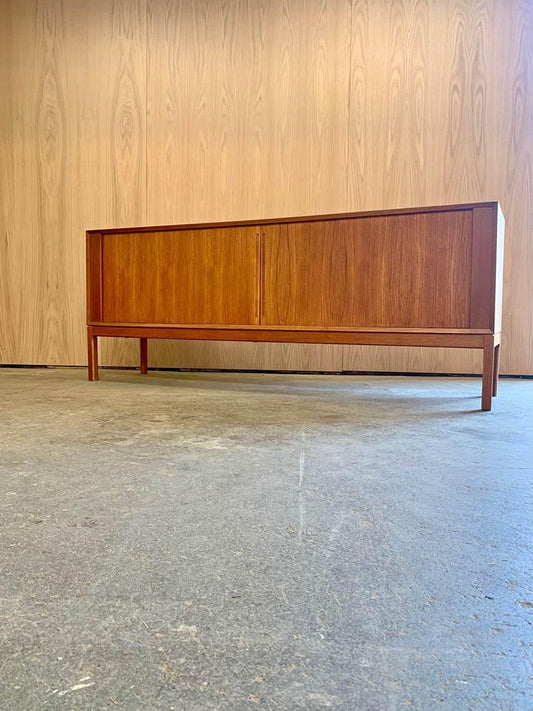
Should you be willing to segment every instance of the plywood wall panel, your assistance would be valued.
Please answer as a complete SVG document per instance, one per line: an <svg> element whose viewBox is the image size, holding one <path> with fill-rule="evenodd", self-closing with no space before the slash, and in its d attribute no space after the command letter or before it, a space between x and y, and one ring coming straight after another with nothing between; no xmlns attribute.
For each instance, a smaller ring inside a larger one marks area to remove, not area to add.
<svg viewBox="0 0 533 711"><path fill-rule="evenodd" d="M489 80L495 74L492 19L493 3L484 0L443 3L426 0L383 0L372 7L368 20L368 7L353 7L360 20L354 20L354 26L368 26L369 44L373 51L364 53L369 58L358 73L352 68L351 80L352 94L359 92L365 71L372 77L371 106L366 111L379 128L365 142L371 155L378 156L352 192L365 201L351 209L405 206L419 204L444 204L498 198L499 192L487 184L489 152L487 147L495 144L495 119L489 108L493 105L494 89ZM430 349L377 349L348 347L344 349L343 366L346 370L447 372L479 373L481 361L475 351ZM352 163L359 164L358 154L354 154Z"/></svg>
<svg viewBox="0 0 533 711"><path fill-rule="evenodd" d="M162 3L154 0L148 6L148 206L150 222L186 222L263 217L319 211L338 211L346 202L350 21L350 3L301 0L249 1L232 3L183 1ZM255 346L203 344L198 367L228 367L234 357L240 368L277 368L280 362L280 348L263 343ZM341 354L330 347L302 347L285 349L286 369L302 369L310 361L327 370L340 370ZM156 365L183 365L184 348L180 343L153 348Z"/></svg>
<svg viewBox="0 0 533 711"><path fill-rule="evenodd" d="M91 227L122 226L145 223L146 217L146 13L144 0L98 0L90 5L78 0L73 3L67 3L72 24L69 36L69 53L72 58L76 56L76 41L82 40L82 57L71 70L76 80L75 106L71 115L77 118L76 127L79 146L76 178L81 188L79 195L73 184L73 197L77 204L76 214L81 221L72 227L79 240L79 250L84 254L84 230ZM102 342L102 362L133 364L137 361L136 346L128 341L116 339Z"/></svg>
<svg viewBox="0 0 533 711"><path fill-rule="evenodd" d="M241 347L229 342L159 341L149 341L149 356L151 364L157 364L162 367L199 368L211 369L283 371L342 372L342 346L322 345L241 343Z"/></svg>
<svg viewBox="0 0 533 711"><path fill-rule="evenodd" d="M3 344L7 362L53 362L56 352L69 349L68 337L63 327L65 282L69 253L65 243L67 209L65 198L66 169L65 152L68 141L65 114L65 55L57 45L62 45L63 22L61 3L55 2L49 4L22 2L15 8L11 5L8 25L10 56L3 70L9 72L10 108L3 116L4 153L9 175L3 169L3 191L9 204L3 227L5 233L2 280L9 292L6 296L1 320L10 337Z"/></svg>
<svg viewBox="0 0 533 711"><path fill-rule="evenodd" d="M17 285L9 278L13 272L15 257L14 241L16 237L15 228L15 200L13 180L15 170L14 157L14 137L12 128L14 124L13 114L14 106L10 99L13 95L13 78L11 68L13 53L12 7L7 3L0 3L0 90L4 99L0 104L0 280L0 362L8 362L16 350L17 338L15 332L15 305Z"/></svg>
<svg viewBox="0 0 533 711"><path fill-rule="evenodd" d="M348 151L347 174L347 202L351 205L363 205L369 201L368 190L369 173L372 162L369 142L373 129L370 114L372 85L369 80L370 44L370 15L369 0L358 0L352 4L350 20L350 79L348 103Z"/></svg>
<svg viewBox="0 0 533 711"><path fill-rule="evenodd" d="M372 110L369 114L377 129L370 134L371 153L374 157L369 184L375 189L380 185L380 201L392 206L413 204L413 200L425 200L428 167L426 161L429 129L429 86L430 58L428 24L429 6L427 0L408 2L404 0L378 3L378 10L372 13L371 44L373 51L370 73L372 80L374 99Z"/></svg>
<svg viewBox="0 0 533 711"><path fill-rule="evenodd" d="M507 225L503 325L502 372L533 374L533 177L533 4L528 0L181 0L4 0L0 4L0 77L3 100L0 112L0 360L5 363L82 364L85 360L84 232L86 228L249 218L497 199L502 203ZM164 342L152 346L155 363L170 366L358 370L480 371L479 355L468 351ZM102 361L116 364L137 362L137 345L118 340L103 345Z"/></svg>
<svg viewBox="0 0 533 711"><path fill-rule="evenodd" d="M103 5L103 25L106 30L103 51L96 36L91 37L91 47L98 48L99 67L106 80L104 93L98 98L105 104L98 116L103 122L105 154L101 159L106 167L106 195L108 219L118 226L146 223L147 216L146 205L146 11L145 0L115 0ZM102 347L102 363L130 364L137 361L136 344L120 339L110 339ZM98 25L92 25L93 30L98 31ZM99 87L96 80L92 86Z"/></svg>
<svg viewBox="0 0 533 711"><path fill-rule="evenodd" d="M85 249L84 232L88 227L137 223L145 220L145 113L144 6L142 0L96 0L88 4L81 0L22 0L1 5L11 21L0 29L8 35L11 56L6 64L10 90L9 111L2 115L2 165L2 191L10 202L3 215L3 238L2 283L9 285L0 320L9 337L2 341L4 363L77 364L85 361Z"/></svg>
<svg viewBox="0 0 533 711"><path fill-rule="evenodd" d="M500 90L497 101L499 124L496 160L499 168L500 185L506 222L507 245L504 268L502 367L504 372L533 374L533 90L533 4L528 0L516 0L512 13L506 13L504 5L498 5L496 21L500 30L497 34L497 55L507 59L497 74Z"/></svg>
<svg viewBox="0 0 533 711"><path fill-rule="evenodd" d="M465 195L474 195L478 200L484 193L487 177L487 141L492 139L488 103L492 87L488 86L489 82L487 58L492 55L492 33L490 29L489 2L469 2L465 0L451 6L448 13L448 23L447 44L450 48L446 66L442 96L447 98L447 102L441 104L441 111L446 123L446 139L444 157L444 191L452 200L456 195L459 200Z"/></svg>
<svg viewBox="0 0 533 711"><path fill-rule="evenodd" d="M482 373L482 355L480 351L475 350L431 348L400 348L371 346L367 347L357 346L344 346L343 371L386 372L441 373L460 373L471 374Z"/></svg>
<svg viewBox="0 0 533 711"><path fill-rule="evenodd" d="M69 177L68 150L73 141L67 119L68 109L67 105L69 92L65 40L66 31L63 4L60 0L36 3L35 34L33 46L33 93L32 111L23 117L28 120L28 130L35 132L34 153L31 157L35 170L35 251L33 255L35 274L34 289L28 292L32 298L32 314L34 345L40 362L55 362L57 353L69 351L72 320L68 303L64 304L62 293L75 285L69 281L71 249L67 193Z"/></svg>

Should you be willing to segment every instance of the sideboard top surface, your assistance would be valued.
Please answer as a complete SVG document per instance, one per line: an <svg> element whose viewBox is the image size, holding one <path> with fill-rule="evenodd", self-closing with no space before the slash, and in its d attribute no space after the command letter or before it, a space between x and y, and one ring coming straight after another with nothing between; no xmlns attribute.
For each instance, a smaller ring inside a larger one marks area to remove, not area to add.
<svg viewBox="0 0 533 711"><path fill-rule="evenodd" d="M501 216L501 209L497 201L482 202L432 206L426 206L355 212L340 213L274 218L219 222L197 223L112 228L92 229L87 230L87 234L111 234L174 231L181 230L255 226L332 220L355 219L373 217L418 214L437 212L448 212L464 210L470 210L477 208L489 207L499 211Z"/></svg>

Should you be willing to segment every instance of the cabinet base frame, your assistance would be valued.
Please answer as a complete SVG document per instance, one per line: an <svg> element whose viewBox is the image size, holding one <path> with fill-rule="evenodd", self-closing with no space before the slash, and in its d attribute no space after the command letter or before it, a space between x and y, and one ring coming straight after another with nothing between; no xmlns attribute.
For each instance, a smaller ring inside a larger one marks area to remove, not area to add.
<svg viewBox="0 0 533 711"><path fill-rule="evenodd" d="M148 371L148 339L205 340L354 345L373 345L483 349L483 359L481 410L490 411L492 406L492 397L496 396L499 371L501 335L482 330L452 329L445 330L427 329L396 329L390 328L378 329L320 328L306 327L288 328L257 326L213 326L193 325L171 326L160 325L94 324L88 326L88 380L93 381L99 380L98 337L140 338L140 372L145 375Z"/></svg>

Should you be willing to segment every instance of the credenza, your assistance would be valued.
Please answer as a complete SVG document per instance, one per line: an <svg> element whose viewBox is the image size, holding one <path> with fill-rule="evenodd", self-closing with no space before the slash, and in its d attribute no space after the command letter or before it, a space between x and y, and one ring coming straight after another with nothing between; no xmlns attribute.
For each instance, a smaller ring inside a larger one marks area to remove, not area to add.
<svg viewBox="0 0 533 711"><path fill-rule="evenodd" d="M140 371L148 372L147 339L176 339L465 348L483 350L482 410L490 410L497 385L501 327L504 221L497 201L470 204L219 223L92 230L87 231L88 379L98 380L98 337L130 337L140 339Z"/></svg>

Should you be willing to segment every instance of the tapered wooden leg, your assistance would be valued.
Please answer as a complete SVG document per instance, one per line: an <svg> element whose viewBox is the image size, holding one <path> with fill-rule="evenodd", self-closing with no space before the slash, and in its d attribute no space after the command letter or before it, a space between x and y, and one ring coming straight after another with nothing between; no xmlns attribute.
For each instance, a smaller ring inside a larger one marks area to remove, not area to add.
<svg viewBox="0 0 533 711"><path fill-rule="evenodd" d="M140 374L147 374L148 370L148 338L140 338Z"/></svg>
<svg viewBox="0 0 533 711"><path fill-rule="evenodd" d="M495 354L494 339L491 337L487 339L484 347L483 366L482 399L482 410L487 411L491 411L493 390L494 384L494 372Z"/></svg>
<svg viewBox="0 0 533 711"><path fill-rule="evenodd" d="M494 358L493 381L493 389L492 393L494 397L497 395L498 382L500 362L500 343L494 348Z"/></svg>
<svg viewBox="0 0 533 711"><path fill-rule="evenodd" d="M96 381L99 379L98 362L98 345L97 336L92 335L91 331L88 331L88 377L89 381Z"/></svg>

